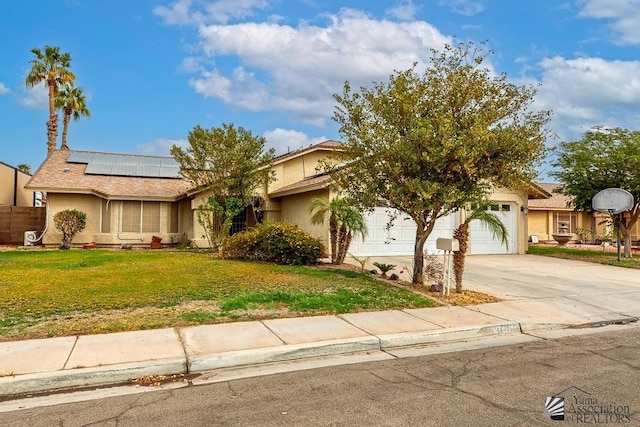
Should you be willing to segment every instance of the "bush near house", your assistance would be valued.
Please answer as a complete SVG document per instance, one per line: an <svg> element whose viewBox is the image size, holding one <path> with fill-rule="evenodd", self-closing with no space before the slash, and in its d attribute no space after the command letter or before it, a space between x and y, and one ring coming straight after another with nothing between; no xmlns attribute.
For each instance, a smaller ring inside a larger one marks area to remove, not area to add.
<svg viewBox="0 0 640 427"><path fill-rule="evenodd" d="M236 234L226 239L222 246L221 254L225 258L253 261L264 261L287 265L301 265L316 264L323 253L323 246L321 242L296 226L291 224L269 222L259 225L254 229Z"/></svg>
<svg viewBox="0 0 640 427"><path fill-rule="evenodd" d="M82 232L86 226L86 213L73 209L69 209L58 212L54 216L54 224L57 230L63 233L63 238L59 249L70 249L71 247L72 241L76 234Z"/></svg>

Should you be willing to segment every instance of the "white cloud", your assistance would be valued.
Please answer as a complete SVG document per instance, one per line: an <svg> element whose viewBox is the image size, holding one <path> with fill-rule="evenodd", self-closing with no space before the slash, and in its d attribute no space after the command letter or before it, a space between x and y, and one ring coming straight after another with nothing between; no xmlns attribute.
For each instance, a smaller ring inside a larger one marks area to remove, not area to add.
<svg viewBox="0 0 640 427"><path fill-rule="evenodd" d="M412 21L417 13L419 9L411 0L406 0L402 2L402 3L395 7L387 9L385 12L387 16L403 21Z"/></svg>
<svg viewBox="0 0 640 427"><path fill-rule="evenodd" d="M153 13L157 16L161 18L166 25L184 25L192 23L193 19L189 10L193 0L179 0L169 7L163 6L158 6L153 9Z"/></svg>
<svg viewBox="0 0 640 427"><path fill-rule="evenodd" d="M225 24L233 18L238 19L245 18L253 15L253 9L264 9L269 6L267 0L221 0L206 6L209 18L214 22Z"/></svg>
<svg viewBox="0 0 640 427"><path fill-rule="evenodd" d="M467 16L472 16L477 14L483 11L485 6L483 1L477 0L439 0L439 4L442 6L448 7L456 13Z"/></svg>
<svg viewBox="0 0 640 427"><path fill-rule="evenodd" d="M192 8L193 4L193 0L176 0L171 6L158 6L153 9L153 13L160 18L167 25L207 24L212 23L226 24L231 20L236 20L251 17L256 9L264 9L268 8L269 4L267 0L222 0L205 3L203 10L195 10Z"/></svg>
<svg viewBox="0 0 640 427"><path fill-rule="evenodd" d="M614 34L615 42L622 44L640 44L640 0L579 0L578 4L580 7L579 16L586 18L604 19L609 21L609 25Z"/></svg>
<svg viewBox="0 0 640 427"><path fill-rule="evenodd" d="M561 57L545 58L539 65L543 71L542 84L537 97L537 107L554 110L553 125L561 139L575 139L594 125L618 126L637 129L640 115L640 61L624 61L614 60L610 61L600 58L586 58L568 59Z"/></svg>
<svg viewBox="0 0 640 427"><path fill-rule="evenodd" d="M2 83L0 81L0 96L7 94L10 92L10 89Z"/></svg>
<svg viewBox="0 0 640 427"><path fill-rule="evenodd" d="M48 109L48 104L49 100L47 87L44 83L27 90L21 98L17 101L22 105L28 108L35 109Z"/></svg>
<svg viewBox="0 0 640 427"><path fill-rule="evenodd" d="M279 128L273 130L264 132L263 136L267 141L267 145L275 149L277 155L284 154L298 149L310 145L325 141L329 138L323 137L325 136L312 138L306 134L295 130L290 130Z"/></svg>
<svg viewBox="0 0 640 427"><path fill-rule="evenodd" d="M385 81L395 69L405 69L427 56L431 47L441 47L452 40L441 34L435 27L423 21L399 22L373 19L364 13L344 8L336 15L329 15L327 26L301 24L296 27L269 22L228 25L200 25L199 36L204 56L210 59L235 57L240 64L229 70L219 67L203 71L190 81L192 88L206 97L219 99L233 106L254 111L283 110L294 112L299 120L318 125L323 125L331 115L335 104L332 95L341 92L346 79L355 88L376 81Z"/></svg>
<svg viewBox="0 0 640 427"><path fill-rule="evenodd" d="M182 147L186 147L188 145L188 141L183 139L179 140L169 139L163 138L159 138L146 143L136 146L137 153L147 155L166 156L170 156L170 150L173 145L177 145Z"/></svg>

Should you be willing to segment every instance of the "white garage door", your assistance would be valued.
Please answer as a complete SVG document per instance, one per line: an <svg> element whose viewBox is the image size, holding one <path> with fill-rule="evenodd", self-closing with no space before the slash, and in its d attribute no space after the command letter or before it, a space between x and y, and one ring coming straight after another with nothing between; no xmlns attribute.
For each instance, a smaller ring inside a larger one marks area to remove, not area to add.
<svg viewBox="0 0 640 427"><path fill-rule="evenodd" d="M508 248L498 239L496 239L486 224L479 220L475 220L470 223L470 235L469 254L496 254L517 253L517 237L516 208L515 204L502 202L493 204L489 207L490 211L501 219L509 233L508 242Z"/></svg>
<svg viewBox="0 0 640 427"><path fill-rule="evenodd" d="M364 241L360 236L353 239L348 253L358 256L390 256L413 255L414 251L416 231L416 226L413 220L405 215L400 215L394 220L393 227L387 229L390 212L394 212L393 209L378 207L371 213L364 216L368 229L368 235ZM452 214L437 221L433 231L424 246L428 253L434 253L436 249L436 239L440 237L451 238L455 225L456 214Z"/></svg>

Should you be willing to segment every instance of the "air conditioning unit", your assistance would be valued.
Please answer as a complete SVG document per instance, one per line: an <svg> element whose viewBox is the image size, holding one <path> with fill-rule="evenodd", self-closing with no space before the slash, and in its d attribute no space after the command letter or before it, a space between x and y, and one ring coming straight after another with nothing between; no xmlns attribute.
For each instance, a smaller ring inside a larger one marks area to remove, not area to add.
<svg viewBox="0 0 640 427"><path fill-rule="evenodd" d="M35 245L36 241L38 240L36 231L26 231L24 234L24 246L31 246Z"/></svg>

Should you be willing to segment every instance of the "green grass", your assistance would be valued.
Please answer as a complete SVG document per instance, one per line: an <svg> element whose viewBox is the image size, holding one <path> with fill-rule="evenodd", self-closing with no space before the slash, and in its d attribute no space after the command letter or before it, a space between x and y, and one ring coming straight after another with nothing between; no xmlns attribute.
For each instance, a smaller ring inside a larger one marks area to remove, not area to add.
<svg viewBox="0 0 640 427"><path fill-rule="evenodd" d="M381 310L436 305L432 300L402 289L377 281L368 275L352 271L222 260L202 252L163 251L53 250L17 251L0 252L0 340L107 332L277 317L343 313L364 310Z"/></svg>
<svg viewBox="0 0 640 427"><path fill-rule="evenodd" d="M624 258L624 254L622 254L621 262L617 260L617 253L613 252L603 252L600 248L592 250L584 249L564 248L555 246L535 245L530 245L528 249L528 254L540 255L558 258L577 260L602 264L629 268L640 269L640 256L636 255L631 258Z"/></svg>

